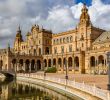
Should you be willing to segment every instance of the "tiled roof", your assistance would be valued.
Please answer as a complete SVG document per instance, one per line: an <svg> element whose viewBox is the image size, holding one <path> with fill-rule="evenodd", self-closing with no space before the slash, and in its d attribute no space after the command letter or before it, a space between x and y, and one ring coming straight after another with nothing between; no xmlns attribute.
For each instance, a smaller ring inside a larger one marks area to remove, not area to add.
<svg viewBox="0 0 110 100"><path fill-rule="evenodd" d="M105 31L107 32L104 32L95 40L93 44L102 43L106 42L110 42L110 31Z"/></svg>

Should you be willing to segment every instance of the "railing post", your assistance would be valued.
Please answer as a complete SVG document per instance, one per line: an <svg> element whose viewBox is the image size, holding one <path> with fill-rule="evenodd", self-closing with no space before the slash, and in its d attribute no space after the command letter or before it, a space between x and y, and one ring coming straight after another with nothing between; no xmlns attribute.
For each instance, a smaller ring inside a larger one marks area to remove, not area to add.
<svg viewBox="0 0 110 100"><path fill-rule="evenodd" d="M84 90L85 86L84 80L82 84L83 84L83 88Z"/></svg>
<svg viewBox="0 0 110 100"><path fill-rule="evenodd" d="M108 91L107 95L107 99L110 100L110 93Z"/></svg>
<svg viewBox="0 0 110 100"><path fill-rule="evenodd" d="M94 95L96 95L96 88L95 83L93 87Z"/></svg>
<svg viewBox="0 0 110 100"><path fill-rule="evenodd" d="M73 83L75 87L75 78L73 82Z"/></svg>

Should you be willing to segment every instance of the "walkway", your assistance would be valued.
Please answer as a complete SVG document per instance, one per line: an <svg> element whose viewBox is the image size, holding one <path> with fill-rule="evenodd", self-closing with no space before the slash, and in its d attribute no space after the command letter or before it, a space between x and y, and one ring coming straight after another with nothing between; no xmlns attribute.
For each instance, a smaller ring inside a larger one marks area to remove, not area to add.
<svg viewBox="0 0 110 100"><path fill-rule="evenodd" d="M69 75L69 80L74 80L74 79L78 82L84 82L91 85L95 85L94 84L98 87L106 90L107 89L108 77L107 75L96 75L82 74L69 74L68 77ZM64 79L65 78L65 74L57 73L49 73L45 75L48 75L46 76L53 77L60 78ZM43 75L43 72L38 72L35 74L39 75Z"/></svg>
<svg viewBox="0 0 110 100"><path fill-rule="evenodd" d="M85 100L89 100L87 99L88 97L89 99L90 100L101 100L97 98L97 99L95 98L97 97L102 98L104 100L110 100L110 96L109 92L98 88L94 85L95 86L91 86L87 84L83 83L77 83L79 82L69 80L67 81L64 79L59 78L50 76L49 78L48 74L45 78L43 75L29 74L18 74L17 76L19 77L16 77L20 80L28 82L39 83L40 81L41 85L43 83L44 85L48 85L54 88L58 88L62 90L70 93L74 93L78 95L83 98L86 98ZM43 74L41 73L40 73L38 74ZM66 86L67 88L64 87Z"/></svg>

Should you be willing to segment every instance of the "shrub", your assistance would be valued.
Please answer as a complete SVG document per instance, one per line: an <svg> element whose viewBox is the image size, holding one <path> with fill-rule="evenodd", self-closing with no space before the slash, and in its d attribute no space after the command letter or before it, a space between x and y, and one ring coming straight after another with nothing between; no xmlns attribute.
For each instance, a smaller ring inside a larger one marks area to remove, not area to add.
<svg viewBox="0 0 110 100"><path fill-rule="evenodd" d="M56 67L48 67L46 71L44 72L49 73L56 73L57 71Z"/></svg>

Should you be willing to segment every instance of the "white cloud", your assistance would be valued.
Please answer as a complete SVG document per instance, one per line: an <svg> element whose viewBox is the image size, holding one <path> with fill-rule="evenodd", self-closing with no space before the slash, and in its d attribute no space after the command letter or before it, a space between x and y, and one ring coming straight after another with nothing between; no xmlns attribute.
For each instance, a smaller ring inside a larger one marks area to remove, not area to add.
<svg viewBox="0 0 110 100"><path fill-rule="evenodd" d="M73 0L33 0L21 0L23 1L17 0L2 0L4 1L0 1L0 47L2 47L6 46L6 42L7 44L10 39L11 45L13 41L16 34L17 27L20 23L23 31L23 35L25 35L27 31L30 31L31 25L37 23L44 26L45 28L50 29L55 33L61 32L64 31L71 29L74 29L78 23L81 12L81 9L83 5L82 3L76 4L75 4L71 2L76 0ZM100 1L102 0L93 0L92 3L93 4L89 7L88 7L91 20L93 24L94 25L98 27L104 28L109 30L110 28L110 5L104 4ZM5 45L2 45L3 44Z"/></svg>
<svg viewBox="0 0 110 100"><path fill-rule="evenodd" d="M107 5L106 3L106 5L101 2L101 0L93 0L92 4L93 5L89 7L89 11L91 19L94 25L101 28L105 29L110 30L110 23L109 25L110 21L110 4Z"/></svg>

